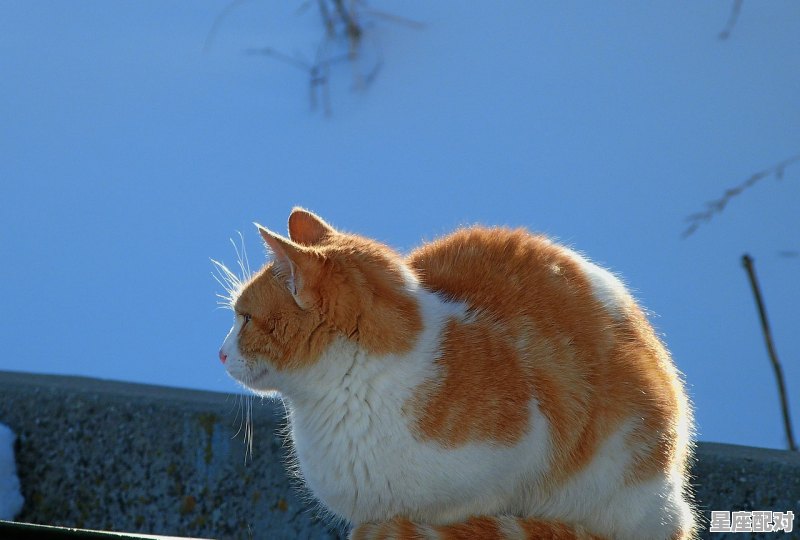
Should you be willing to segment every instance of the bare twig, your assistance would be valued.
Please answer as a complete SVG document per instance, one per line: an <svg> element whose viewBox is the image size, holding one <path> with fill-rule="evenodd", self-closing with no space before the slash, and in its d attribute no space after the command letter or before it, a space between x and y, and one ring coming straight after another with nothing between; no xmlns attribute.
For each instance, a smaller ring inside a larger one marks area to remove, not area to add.
<svg viewBox="0 0 800 540"><path fill-rule="evenodd" d="M782 368L776 353L760 289L755 273L753 262L753 258L748 254L742 255L742 263L748 275L757 306L758 311L766 345L775 375L778 388L785 431L789 450L797 451L797 447L793 436L788 403Z"/></svg>
<svg viewBox="0 0 800 540"><path fill-rule="evenodd" d="M774 165L768 168L753 174L740 184L726 190L721 198L706 203L706 210L689 215L686 219L689 224L682 234L682 238L687 238L697 230L701 224L709 222L715 214L721 213L725 208L731 199L750 188L763 179L773 176L780 181L783 178L785 170L788 166L796 162L800 161L800 153Z"/></svg>
<svg viewBox="0 0 800 540"><path fill-rule="evenodd" d="M723 40L727 40L730 36L738 20L742 8L743 0L733 0L729 17L725 27L718 35L718 39Z"/></svg>
<svg viewBox="0 0 800 540"><path fill-rule="evenodd" d="M316 62L312 70L310 82L310 90L313 95L315 87L318 87L318 94L322 102L323 114L327 117L331 116L332 112L329 80L331 63L346 61L347 57L343 56L331 58L327 57L326 52L326 43L324 40L318 47L316 57ZM312 110L316 110L316 96L312 100Z"/></svg>
<svg viewBox="0 0 800 540"><path fill-rule="evenodd" d="M350 46L350 54L351 58L355 58L357 54L358 48L363 31L356 19L356 13L354 8L347 9L344 4L344 0L333 0L333 3L339 16L345 25L346 33Z"/></svg>
<svg viewBox="0 0 800 540"><path fill-rule="evenodd" d="M326 0L318 0L318 6L319 10L328 38L332 38L335 34L335 26L326 2Z"/></svg>
<svg viewBox="0 0 800 540"><path fill-rule="evenodd" d="M369 71L363 79L362 88L365 88L371 85L377 76L381 69L383 65L382 60L377 61L374 66L370 71Z"/></svg>
<svg viewBox="0 0 800 540"><path fill-rule="evenodd" d="M385 12L368 9L362 0L304 0L297 11L304 12L316 3L324 31L323 35L318 44L315 59L311 61L288 55L270 47L247 49L245 53L271 57L306 72L309 80L309 100L312 111L321 106L326 117L331 115L330 77L335 65L341 62L350 63L353 69L353 90L362 91L369 87L379 74L383 64L383 59L378 46L378 59L374 62L358 58L367 40L372 37L370 29L375 23L374 19L381 19L393 23L416 29L424 28L424 24L416 21ZM229 13L248 0L232 0L217 17L206 40L205 49L209 48L223 20ZM334 54L343 45L347 46L347 54ZM369 65L365 73L361 70Z"/></svg>
<svg viewBox="0 0 800 540"><path fill-rule="evenodd" d="M215 18L203 44L203 54L208 54L215 38L225 18L249 0L232 0L221 10Z"/></svg>
<svg viewBox="0 0 800 540"><path fill-rule="evenodd" d="M379 10L371 9L365 9L363 13L401 25L417 30L421 30L426 27L425 23Z"/></svg>
<svg viewBox="0 0 800 540"><path fill-rule="evenodd" d="M311 110L316 110L318 106L318 99L321 99L323 111L326 116L330 116L331 112L329 84L330 64L347 61L348 57L344 55L325 59L322 46L318 50L316 61L312 64L269 47L247 49L245 53L253 55L269 56L286 64L297 68L307 73L309 78L309 100Z"/></svg>
<svg viewBox="0 0 800 540"><path fill-rule="evenodd" d="M245 50L245 54L255 55L270 56L304 71L311 71L313 66L302 60L286 54L269 47L265 47L261 48L250 48Z"/></svg>

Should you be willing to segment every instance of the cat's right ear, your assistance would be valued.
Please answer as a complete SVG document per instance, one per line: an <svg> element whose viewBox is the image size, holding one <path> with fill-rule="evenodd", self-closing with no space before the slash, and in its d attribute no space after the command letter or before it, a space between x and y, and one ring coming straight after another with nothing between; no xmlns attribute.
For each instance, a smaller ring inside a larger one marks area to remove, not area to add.
<svg viewBox="0 0 800 540"><path fill-rule="evenodd" d="M296 243L256 223L255 224L268 248L272 251L277 271L286 277L288 288L300 307L304 307L304 303L301 299L303 290L316 259L316 255L307 248Z"/></svg>
<svg viewBox="0 0 800 540"><path fill-rule="evenodd" d="M338 232L320 217L309 211L299 207L295 207L292 211L289 217L288 224L289 235L292 240L302 245L311 246L319 244Z"/></svg>

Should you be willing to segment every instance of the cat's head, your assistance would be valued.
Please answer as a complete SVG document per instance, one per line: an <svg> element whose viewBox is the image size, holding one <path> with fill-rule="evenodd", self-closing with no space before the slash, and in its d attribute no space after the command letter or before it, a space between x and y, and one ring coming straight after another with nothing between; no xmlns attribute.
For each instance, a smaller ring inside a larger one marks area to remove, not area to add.
<svg viewBox="0 0 800 540"><path fill-rule="evenodd" d="M422 326L421 316L413 292L417 279L398 254L378 242L355 235L339 232L319 217L303 209L295 208L289 218L289 239L258 225L258 230L274 258L233 292L229 302L235 314L235 321L219 352L228 373L236 380L256 391L284 390L281 383L288 377L296 376L325 360L327 352L334 344L343 340L370 354L379 355L407 352L412 346Z"/></svg>

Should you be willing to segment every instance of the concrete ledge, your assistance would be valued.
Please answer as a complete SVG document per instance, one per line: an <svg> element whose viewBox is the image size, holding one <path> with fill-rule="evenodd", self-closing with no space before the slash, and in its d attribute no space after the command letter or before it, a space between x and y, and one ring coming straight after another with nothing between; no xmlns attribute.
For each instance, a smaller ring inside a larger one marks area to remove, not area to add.
<svg viewBox="0 0 800 540"><path fill-rule="evenodd" d="M338 534L313 517L313 509L290 484L285 471L285 453L281 439L276 434L283 424L281 410L273 403L255 401L253 415L255 438L252 458L245 463L245 448L242 435L238 434L241 416L239 396L89 379L0 372L0 421L10 426L18 435L17 461L25 502L20 521L61 526L155 534L227 539L252 539L339 538Z"/></svg>
<svg viewBox="0 0 800 540"><path fill-rule="evenodd" d="M18 540L39 540L43 539L52 540L205 540L195 538L148 535L133 533L112 532L60 527L46 525L0 520L0 538Z"/></svg>
<svg viewBox="0 0 800 540"><path fill-rule="evenodd" d="M253 458L245 463L245 446L239 430L240 396L72 377L49 376L0 371L0 422L7 424L18 434L17 462L26 503L18 520L34 523L140 533L227 539L294 538L337 539L344 535L315 518L314 510L285 474L285 446L277 434L283 426L280 404L256 400L253 405L254 443ZM698 503L707 518L711 510L792 510L800 517L800 455L791 452L701 442L694 471ZM798 517L793 534L702 534L705 539L798 538Z"/></svg>

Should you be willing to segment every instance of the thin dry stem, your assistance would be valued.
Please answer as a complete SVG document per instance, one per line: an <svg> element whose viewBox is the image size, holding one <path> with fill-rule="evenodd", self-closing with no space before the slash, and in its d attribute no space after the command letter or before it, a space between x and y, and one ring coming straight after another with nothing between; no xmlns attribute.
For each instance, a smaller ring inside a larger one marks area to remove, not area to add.
<svg viewBox="0 0 800 540"><path fill-rule="evenodd" d="M725 27L723 29L718 35L718 39L723 40L727 40L731 34L738 21L742 6L744 0L733 0L729 17Z"/></svg>
<svg viewBox="0 0 800 540"><path fill-rule="evenodd" d="M692 235L703 224L708 222L717 214L721 213L732 199L766 178L773 177L779 180L783 179L786 167L794 163L800 161L800 154L797 154L774 165L766 169L756 172L738 185L728 189L724 192L723 196L717 199L707 202L705 210L690 215L685 219L689 224L682 233L681 237L686 238Z"/></svg>
<svg viewBox="0 0 800 540"><path fill-rule="evenodd" d="M793 451L797 451L797 446L794 439L790 417L787 394L781 365L777 356L765 307L755 272L753 258L748 254L742 255L742 262L748 276L756 303L763 333L769 357L774 371L778 389L785 432L789 449Z"/></svg>

